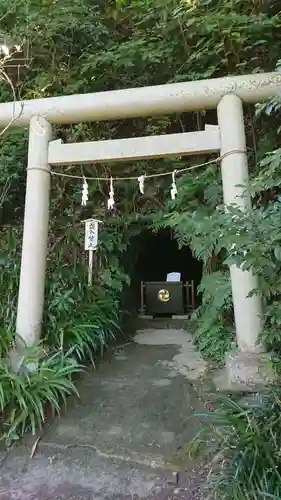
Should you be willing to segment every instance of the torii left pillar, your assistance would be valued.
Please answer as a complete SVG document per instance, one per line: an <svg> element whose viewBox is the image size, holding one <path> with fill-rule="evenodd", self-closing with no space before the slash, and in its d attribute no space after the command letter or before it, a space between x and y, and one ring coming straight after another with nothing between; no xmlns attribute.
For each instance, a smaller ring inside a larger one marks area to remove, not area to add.
<svg viewBox="0 0 281 500"><path fill-rule="evenodd" d="M28 157L25 208L20 279L18 302L16 332L26 346L34 345L40 338L43 313L45 284L45 279L47 248L49 213L50 183L50 167L48 163L48 148L52 132L51 125L43 116L33 116L30 122Z"/></svg>

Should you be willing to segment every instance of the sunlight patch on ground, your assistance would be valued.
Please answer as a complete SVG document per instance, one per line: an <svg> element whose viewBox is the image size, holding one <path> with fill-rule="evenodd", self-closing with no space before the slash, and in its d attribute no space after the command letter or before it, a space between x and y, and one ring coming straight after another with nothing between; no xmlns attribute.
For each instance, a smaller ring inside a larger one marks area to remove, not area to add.
<svg viewBox="0 0 281 500"><path fill-rule="evenodd" d="M134 339L137 344L144 345L166 346L169 345L178 346L178 353L174 355L171 361L165 360L161 360L160 363L170 368L171 370L170 377L180 374L191 380L198 380L203 377L207 370L207 363L203 360L201 356L197 351L193 343L192 335L183 329L168 329L150 329L138 330Z"/></svg>

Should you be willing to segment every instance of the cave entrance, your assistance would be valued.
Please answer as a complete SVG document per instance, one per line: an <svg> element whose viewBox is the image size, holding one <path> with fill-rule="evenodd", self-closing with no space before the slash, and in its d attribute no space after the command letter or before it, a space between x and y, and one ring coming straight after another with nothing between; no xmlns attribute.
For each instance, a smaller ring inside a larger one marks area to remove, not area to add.
<svg viewBox="0 0 281 500"><path fill-rule="evenodd" d="M199 305L200 298L196 292L202 276L202 263L194 257L190 247L178 248L178 244L171 230L164 229L156 232L149 230L144 231L132 239L126 260L126 271L130 274L131 282L126 300L126 304L131 311L138 311L142 314L170 317L174 315L186 314ZM180 273L174 280L175 276L168 277L168 273Z"/></svg>

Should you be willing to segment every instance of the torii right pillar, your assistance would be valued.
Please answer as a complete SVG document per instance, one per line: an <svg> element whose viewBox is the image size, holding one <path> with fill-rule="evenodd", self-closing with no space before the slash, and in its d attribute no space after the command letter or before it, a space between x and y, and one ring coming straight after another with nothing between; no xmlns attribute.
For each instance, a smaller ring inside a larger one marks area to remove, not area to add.
<svg viewBox="0 0 281 500"><path fill-rule="evenodd" d="M261 295L255 294L249 297L251 291L258 288L258 278L248 271L244 271L234 265L230 269L233 303L238 349L226 355L226 365L228 384L227 388L253 390L273 381L273 377L269 367L269 356L264 351L263 347L259 341L259 337L263 326ZM251 207L251 200L249 191L245 188L249 181L245 131L242 100L234 93L224 95L218 105L217 112L221 138L221 167L224 202L226 208L234 204L244 211L249 211Z"/></svg>

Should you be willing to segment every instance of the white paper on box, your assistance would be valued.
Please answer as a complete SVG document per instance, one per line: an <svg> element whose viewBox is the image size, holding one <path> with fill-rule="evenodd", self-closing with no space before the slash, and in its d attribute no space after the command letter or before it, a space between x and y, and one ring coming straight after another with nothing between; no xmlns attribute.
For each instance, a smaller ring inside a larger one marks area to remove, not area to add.
<svg viewBox="0 0 281 500"><path fill-rule="evenodd" d="M181 278L181 273L176 272L172 272L167 274L167 282L180 282Z"/></svg>

